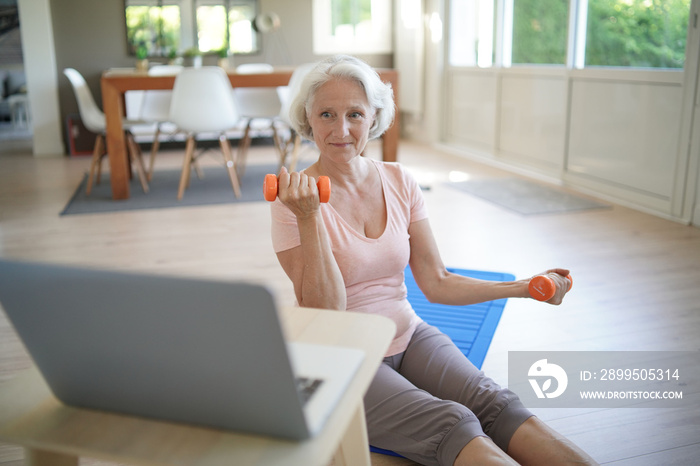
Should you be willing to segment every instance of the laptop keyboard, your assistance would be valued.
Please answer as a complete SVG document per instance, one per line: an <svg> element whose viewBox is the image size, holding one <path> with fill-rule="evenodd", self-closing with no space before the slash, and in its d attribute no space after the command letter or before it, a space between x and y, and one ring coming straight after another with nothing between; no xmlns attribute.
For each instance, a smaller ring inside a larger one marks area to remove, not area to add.
<svg viewBox="0 0 700 466"><path fill-rule="evenodd" d="M305 404L322 384L324 380L305 377L297 377L296 380L297 389L300 395L303 404Z"/></svg>

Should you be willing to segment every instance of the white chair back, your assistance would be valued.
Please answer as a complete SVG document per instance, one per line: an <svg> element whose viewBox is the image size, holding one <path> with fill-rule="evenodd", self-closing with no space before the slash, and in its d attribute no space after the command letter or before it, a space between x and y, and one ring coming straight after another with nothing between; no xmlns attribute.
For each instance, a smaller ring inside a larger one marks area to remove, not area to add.
<svg viewBox="0 0 700 466"><path fill-rule="evenodd" d="M290 125L289 113L292 102L300 90L303 79L316 65L315 63L305 63L295 68L290 79L288 86L284 87L278 89L281 105L279 116L287 125Z"/></svg>
<svg viewBox="0 0 700 466"><path fill-rule="evenodd" d="M73 68L66 68L63 72L70 82L73 88L78 105L82 122L86 128L95 133L100 134L104 133L106 129L106 125L104 113L99 109L89 88L82 74Z"/></svg>
<svg viewBox="0 0 700 466"><path fill-rule="evenodd" d="M222 68L215 66L209 66L198 68L185 68L178 75L175 81L169 113L171 122L177 125L180 129L191 133L204 132L222 132L233 128L238 124L240 118L234 103L230 81Z"/></svg>
<svg viewBox="0 0 700 466"><path fill-rule="evenodd" d="M148 74L151 76L165 76L176 75L180 73L184 69L184 65L167 64L165 65L161 64L159 65L155 65L148 69Z"/></svg>
<svg viewBox="0 0 700 466"><path fill-rule="evenodd" d="M275 68L271 65L266 63L251 63L247 64L241 64L236 67L236 73L246 74L269 73L273 72Z"/></svg>
<svg viewBox="0 0 700 466"><path fill-rule="evenodd" d="M149 90L144 93L139 115L139 119L149 122L165 122L169 120L169 116L172 94L172 90ZM158 65L149 69L148 74L151 76L162 76L177 75L182 71L184 67L180 65Z"/></svg>
<svg viewBox="0 0 700 466"><path fill-rule="evenodd" d="M236 104L243 117L252 118L272 118L277 117L281 109L281 105L280 98L275 88L261 88L249 87L247 88L235 88L233 93ZM271 73L274 69L272 65L262 63L240 64L236 69L237 73L247 74L260 73Z"/></svg>
<svg viewBox="0 0 700 466"><path fill-rule="evenodd" d="M142 90L129 90L124 93L125 111L125 115L127 119L132 120L136 120L140 118L141 110L142 112L143 102L146 91Z"/></svg>

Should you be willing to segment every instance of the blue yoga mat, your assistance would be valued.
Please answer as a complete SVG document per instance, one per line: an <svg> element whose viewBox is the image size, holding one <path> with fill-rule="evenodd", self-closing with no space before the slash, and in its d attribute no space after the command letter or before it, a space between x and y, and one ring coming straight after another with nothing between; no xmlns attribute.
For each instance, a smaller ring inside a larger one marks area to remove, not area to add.
<svg viewBox="0 0 700 466"><path fill-rule="evenodd" d="M504 299L466 306L454 306L431 303L427 300L416 284L410 268L406 268L405 277L408 299L416 312L424 321L439 328L443 332L449 336L462 352L477 368L481 368L506 303L508 299ZM511 281L516 278L511 274L495 272L448 268L450 272L483 280L500 281ZM391 451L370 446L370 451L387 455L400 456Z"/></svg>

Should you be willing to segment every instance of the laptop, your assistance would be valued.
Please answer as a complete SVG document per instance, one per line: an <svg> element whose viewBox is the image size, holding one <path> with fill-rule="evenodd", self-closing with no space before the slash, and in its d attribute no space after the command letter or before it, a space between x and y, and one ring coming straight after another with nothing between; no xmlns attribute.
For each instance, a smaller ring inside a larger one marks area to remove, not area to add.
<svg viewBox="0 0 700 466"><path fill-rule="evenodd" d="M364 359L364 352L357 349L285 342L273 297L267 289L256 284L181 278L35 263L0 260L0 303L55 396L67 405L216 428L300 440L315 436L321 429Z"/></svg>

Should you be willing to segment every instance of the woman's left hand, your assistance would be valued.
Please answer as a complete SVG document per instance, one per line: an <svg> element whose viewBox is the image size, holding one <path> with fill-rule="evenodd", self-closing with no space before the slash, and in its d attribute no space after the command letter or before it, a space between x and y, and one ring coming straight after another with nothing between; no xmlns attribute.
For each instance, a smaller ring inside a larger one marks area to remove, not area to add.
<svg viewBox="0 0 700 466"><path fill-rule="evenodd" d="M544 275L550 278L555 283L555 292L553 297L546 301L548 303L554 305L560 305L563 301L564 297L571 287L571 281L566 277L570 275L569 269L556 268L550 269L545 272L537 275Z"/></svg>

